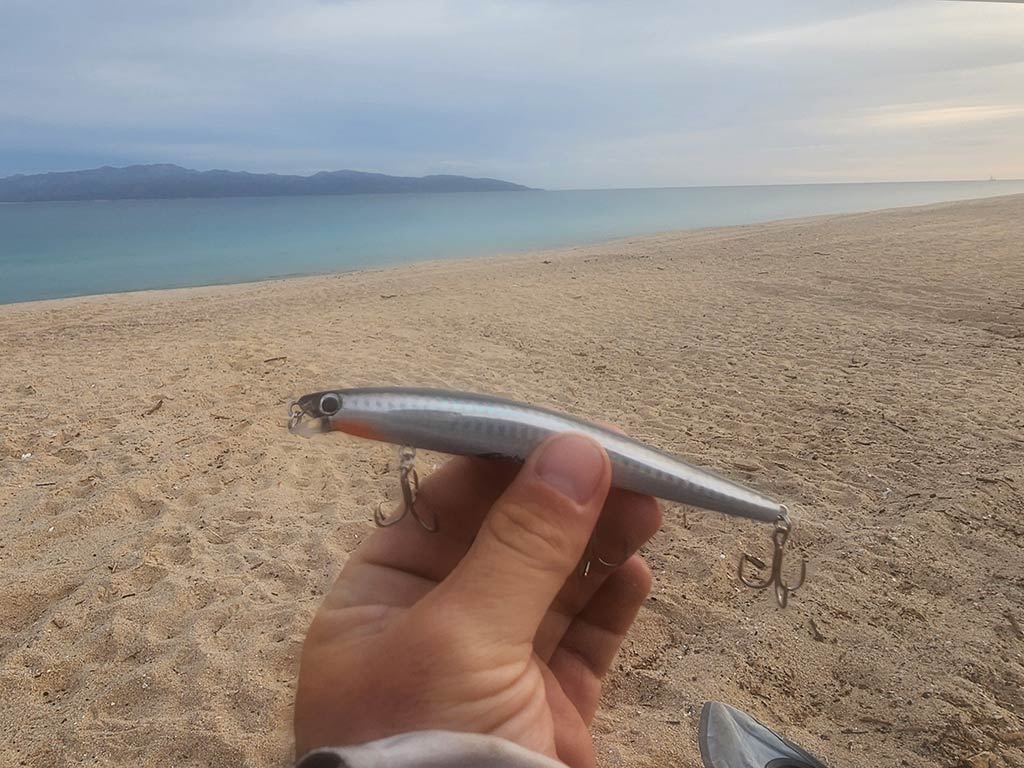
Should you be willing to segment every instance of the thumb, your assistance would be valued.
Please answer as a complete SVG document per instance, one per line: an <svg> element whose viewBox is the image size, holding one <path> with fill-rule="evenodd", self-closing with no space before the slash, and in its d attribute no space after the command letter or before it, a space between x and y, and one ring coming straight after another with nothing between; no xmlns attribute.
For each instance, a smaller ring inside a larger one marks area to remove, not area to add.
<svg viewBox="0 0 1024 768"><path fill-rule="evenodd" d="M445 599L453 602L484 632L494 633L507 642L532 642L541 621L564 584L573 573L588 544L609 490L611 474L609 459L601 446L592 439L576 434L563 434L550 437L532 454L516 478L488 513L470 550L445 582Z"/></svg>

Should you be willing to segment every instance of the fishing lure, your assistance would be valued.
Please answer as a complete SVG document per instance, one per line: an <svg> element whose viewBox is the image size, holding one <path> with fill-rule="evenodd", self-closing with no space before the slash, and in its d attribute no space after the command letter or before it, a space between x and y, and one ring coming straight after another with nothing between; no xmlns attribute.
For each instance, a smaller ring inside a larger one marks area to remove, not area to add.
<svg viewBox="0 0 1024 768"><path fill-rule="evenodd" d="M387 520L379 507L374 516L378 526L394 525L410 513L426 530L437 530L437 521L423 518L415 505L419 479L414 466L416 448L452 454L524 461L543 440L556 433L578 432L597 441L609 456L614 487L710 510L773 524L773 556L768 578L759 579L745 574L747 563L764 569L763 561L746 553L740 557L738 573L743 584L759 590L773 586L777 602L784 608L790 594L803 584L807 563L801 562L799 581L787 584L782 571L784 548L792 528L787 507L766 496L615 431L581 419L541 407L487 395L429 389L380 387L320 391L300 397L289 405L289 430L304 436L336 431L402 446L399 471L403 500L403 510ZM605 567L618 565L597 558ZM583 573L589 571L589 559Z"/></svg>

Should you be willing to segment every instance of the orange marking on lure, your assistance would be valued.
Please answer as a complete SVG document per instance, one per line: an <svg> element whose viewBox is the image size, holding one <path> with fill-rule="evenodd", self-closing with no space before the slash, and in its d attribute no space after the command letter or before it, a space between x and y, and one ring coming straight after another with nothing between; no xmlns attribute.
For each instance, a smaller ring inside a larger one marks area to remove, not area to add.
<svg viewBox="0 0 1024 768"><path fill-rule="evenodd" d="M332 431L340 431L358 437L379 441L386 441L380 432L372 425L363 420L340 417L334 417L330 422Z"/></svg>

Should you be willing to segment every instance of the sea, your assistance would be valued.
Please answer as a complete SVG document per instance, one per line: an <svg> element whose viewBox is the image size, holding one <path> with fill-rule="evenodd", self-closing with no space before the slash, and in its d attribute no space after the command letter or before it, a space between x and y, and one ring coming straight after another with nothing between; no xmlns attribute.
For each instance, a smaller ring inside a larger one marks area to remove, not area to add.
<svg viewBox="0 0 1024 768"><path fill-rule="evenodd" d="M343 271L436 259L506 254L653 233L1024 193L1024 181L976 181L697 187L646 189L457 193L25 203L0 204L0 304L103 293L252 281L275 277Z"/></svg>

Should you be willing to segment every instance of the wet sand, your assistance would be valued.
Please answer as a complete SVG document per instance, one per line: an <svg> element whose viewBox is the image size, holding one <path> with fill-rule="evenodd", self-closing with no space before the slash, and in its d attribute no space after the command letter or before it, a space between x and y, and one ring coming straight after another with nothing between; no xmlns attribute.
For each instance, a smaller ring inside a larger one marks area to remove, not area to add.
<svg viewBox="0 0 1024 768"><path fill-rule="evenodd" d="M766 596L737 587L733 568L740 551L764 551L768 530L755 524L671 506L663 529L645 550L655 574L655 588L614 668L594 731L603 766L698 765L695 730L702 701L715 698L739 706L836 766L944 766L989 749L1009 765L1024 763L1024 196L645 237L512 257L447 262L261 283L0 306L0 385L6 414L0 434L0 731L0 764L280 766L290 758L290 710L299 644L316 603L355 545L371 531L375 503L396 494L391 447L342 439L302 440L285 431L285 403L296 394L330 385L402 384L462 388L509 395L602 420L789 502L799 525L797 540L812 564L808 583L783 613Z"/></svg>

